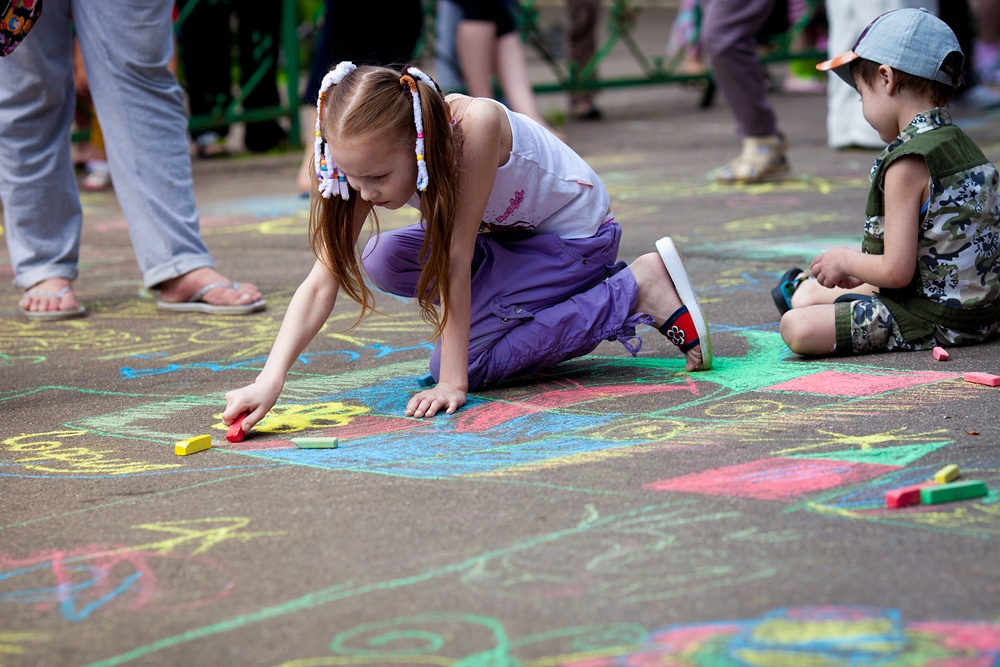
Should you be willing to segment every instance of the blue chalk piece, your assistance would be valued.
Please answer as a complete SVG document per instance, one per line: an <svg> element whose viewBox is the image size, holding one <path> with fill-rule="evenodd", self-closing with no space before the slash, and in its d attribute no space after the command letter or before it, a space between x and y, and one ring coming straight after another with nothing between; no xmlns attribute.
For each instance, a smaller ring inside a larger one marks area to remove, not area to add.
<svg viewBox="0 0 1000 667"><path fill-rule="evenodd" d="M418 384L423 387L430 387L436 384L436 383L432 375L429 374L417 380Z"/></svg>

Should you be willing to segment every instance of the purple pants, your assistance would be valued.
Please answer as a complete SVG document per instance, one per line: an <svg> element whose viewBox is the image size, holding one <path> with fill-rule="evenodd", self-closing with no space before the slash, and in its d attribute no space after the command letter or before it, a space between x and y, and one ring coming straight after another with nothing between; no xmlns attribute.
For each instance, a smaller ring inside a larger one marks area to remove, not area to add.
<svg viewBox="0 0 1000 667"><path fill-rule="evenodd" d="M592 238L564 239L556 235L511 231L478 235L472 264L469 366L469 391L474 391L513 376L537 371L593 351L602 340L620 340L634 355L640 347L628 344L635 336L635 324L652 322L648 315L630 315L637 302L638 288L632 272L616 259L622 229L610 217ZM417 258L425 235L423 222L381 234L369 241L362 263L374 284L381 290L404 297L414 297L421 268ZM431 355L430 370L436 380L440 375L440 340Z"/></svg>

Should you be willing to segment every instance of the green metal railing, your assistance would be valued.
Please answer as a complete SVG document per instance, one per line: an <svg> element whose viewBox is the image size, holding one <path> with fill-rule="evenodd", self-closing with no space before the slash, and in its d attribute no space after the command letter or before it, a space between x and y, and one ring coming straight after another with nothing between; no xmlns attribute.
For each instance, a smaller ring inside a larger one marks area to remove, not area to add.
<svg viewBox="0 0 1000 667"><path fill-rule="evenodd" d="M608 13L605 39L588 63L561 63L549 53L544 34L540 27L538 0L521 0L520 28L525 40L549 66L556 78L556 82L536 84L534 88L536 93L595 90L607 88L699 82L706 84L706 98L702 104L707 105L714 87L710 70L696 74L684 74L676 71L680 56L669 61L662 55L645 55L635 37L635 29L644 4L635 0L612 0ZM787 31L772 38L767 46L767 53L760 58L764 62L780 62L799 59L822 59L826 54L819 51L792 51L795 38L804 32L817 13L823 11L823 0L808 0L806 10ZM595 76L599 66L617 45L624 45L638 66L640 74L610 78L602 78Z"/></svg>
<svg viewBox="0 0 1000 667"><path fill-rule="evenodd" d="M539 0L521 0L520 31L525 42L549 67L557 80L534 84L535 93L569 92L611 88L700 82L704 84L702 106L710 104L714 89L710 71L698 74L676 73L677 58L670 62L662 55L646 55L634 37L637 22L646 3L641 0L612 0L607 10L606 37L588 63L564 63L550 53L540 21ZM262 59L241 89L235 92L231 104L208 113L189 117L189 129L196 130L236 123L288 118L289 136L294 144L300 136L299 103L301 41L299 34L299 24L314 25L321 16L321 6L314 15L300 19L297 0L281 0L281 18L278 71L286 92L286 101L277 106L244 110L242 101L273 65L270 55ZM814 51L793 53L792 44L822 6L821 0L809 0L807 11L789 30L774 39L762 61L772 62L806 58L820 59L824 54ZM618 45L623 45L638 65L639 73L635 75L603 78L595 75L600 65ZM434 55L434 0L424 0L426 23L414 54L415 60L422 56L429 61ZM175 23L175 30L180 30L197 2L185 4ZM74 141L87 138L87 131L74 132Z"/></svg>
<svg viewBox="0 0 1000 667"><path fill-rule="evenodd" d="M189 117L189 129L198 130L241 122L256 122L286 117L289 119L289 137L296 138L300 136L299 105L299 68L298 8L295 0L281 0L280 44L278 49L279 67L285 83L287 102L277 106L249 109L242 108L242 101L261 81L263 77L275 64L271 55L267 55L257 62L253 73L243 77L245 82L234 95L231 103L225 108L214 109L211 113ZM199 2L205 2L209 0L196 0L186 4L179 13L174 25L175 32L183 29L183 24Z"/></svg>

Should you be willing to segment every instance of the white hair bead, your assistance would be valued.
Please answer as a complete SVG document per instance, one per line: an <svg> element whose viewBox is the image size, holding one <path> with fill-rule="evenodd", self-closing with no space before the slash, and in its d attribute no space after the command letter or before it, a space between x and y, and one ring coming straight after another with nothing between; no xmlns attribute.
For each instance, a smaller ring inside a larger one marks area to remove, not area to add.
<svg viewBox="0 0 1000 667"><path fill-rule="evenodd" d="M322 115L322 109L327 93L332 86L337 85L351 72L357 68L351 61L342 61L323 77L317 99L317 110L315 128L314 151L314 163L317 169L318 191L324 198L339 196L346 200L349 199L349 190L345 175L339 171L330 153L329 146L323 138L321 129Z"/></svg>

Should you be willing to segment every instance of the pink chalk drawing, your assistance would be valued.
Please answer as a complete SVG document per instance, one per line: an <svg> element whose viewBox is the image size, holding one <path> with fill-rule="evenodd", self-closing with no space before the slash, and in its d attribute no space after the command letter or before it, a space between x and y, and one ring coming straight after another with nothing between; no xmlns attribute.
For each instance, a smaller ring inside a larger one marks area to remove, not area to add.
<svg viewBox="0 0 1000 667"><path fill-rule="evenodd" d="M223 566L214 560L200 556L163 553L149 550L135 550L127 546L88 545L68 550L51 550L35 553L23 558L0 555L0 604L30 604L43 611L57 610L65 619L76 622L83 621L95 612L113 609L123 613L140 610L155 611L179 611L199 608L216 602L229 594L235 585L226 577ZM157 569L175 572L179 566L168 562L184 561L181 567L190 572L199 571L198 585L190 590L177 586L157 586ZM211 582L209 591L199 590L206 582Z"/></svg>
<svg viewBox="0 0 1000 667"><path fill-rule="evenodd" d="M893 471L898 470L898 466L817 459L769 458L710 470L670 479L665 479L646 484L645 488L661 491L677 491L709 495L741 497L792 502L812 493L872 479Z"/></svg>
<svg viewBox="0 0 1000 667"><path fill-rule="evenodd" d="M506 403L488 403L468 408L455 418L457 431L464 433L487 432L517 418L532 414L546 412L563 408L579 407L589 402L648 395L657 395L672 392L685 392L697 397L700 393L695 382L687 378L684 382L668 384L641 384L584 386L574 382L569 387L546 391L520 400Z"/></svg>
<svg viewBox="0 0 1000 667"><path fill-rule="evenodd" d="M872 396L882 393L961 377L960 374L932 371L916 372L912 371L900 372L889 372L877 374L854 373L832 370L827 370L762 388L762 391L785 391L838 396Z"/></svg>

